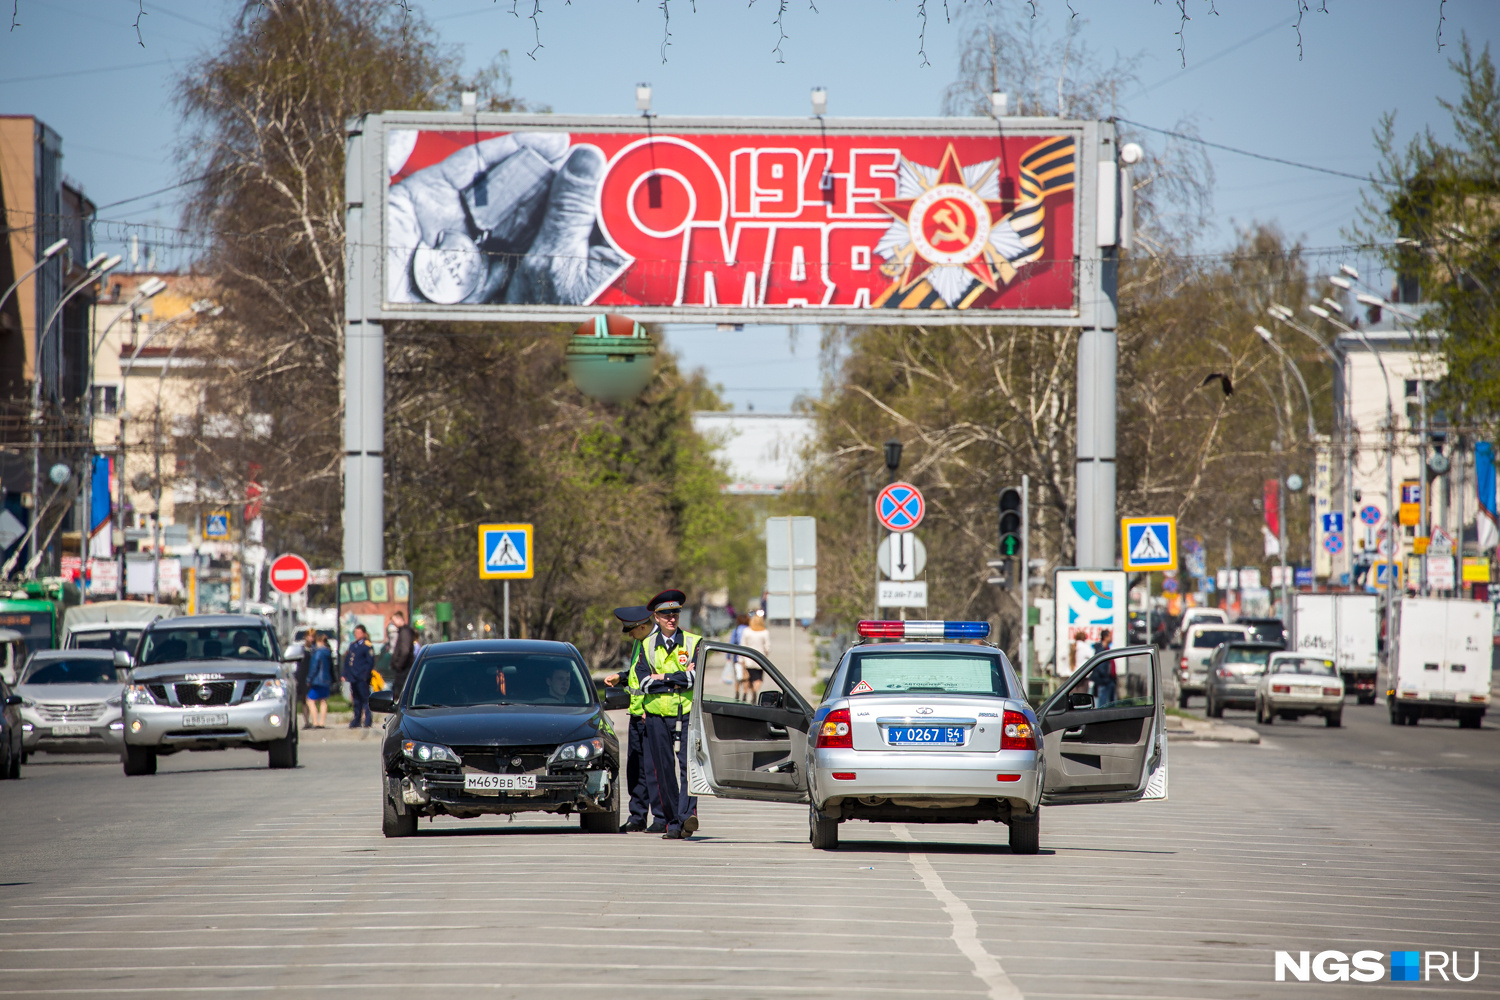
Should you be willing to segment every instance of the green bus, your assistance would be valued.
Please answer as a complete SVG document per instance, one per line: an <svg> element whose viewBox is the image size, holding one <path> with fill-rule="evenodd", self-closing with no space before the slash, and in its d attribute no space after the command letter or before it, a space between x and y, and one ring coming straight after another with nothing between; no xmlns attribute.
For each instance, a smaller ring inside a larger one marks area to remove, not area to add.
<svg viewBox="0 0 1500 1000"><path fill-rule="evenodd" d="M76 586L59 578L47 578L40 581L28 581L7 591L0 589L0 627L15 631L23 637L28 652L58 648L63 610L68 606L80 603L80 594Z"/></svg>

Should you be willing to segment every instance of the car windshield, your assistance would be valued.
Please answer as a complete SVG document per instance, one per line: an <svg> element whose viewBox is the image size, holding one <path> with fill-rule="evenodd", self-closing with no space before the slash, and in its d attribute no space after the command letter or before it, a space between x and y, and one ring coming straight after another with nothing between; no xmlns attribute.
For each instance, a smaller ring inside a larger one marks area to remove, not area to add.
<svg viewBox="0 0 1500 1000"><path fill-rule="evenodd" d="M117 629L73 632L68 643L70 648L107 650L133 652L141 636L141 629Z"/></svg>
<svg viewBox="0 0 1500 1000"><path fill-rule="evenodd" d="M140 666L191 660L229 659L263 661L274 659L272 640L265 629L252 626L212 627L183 626L147 630L143 637L139 659Z"/></svg>
<svg viewBox="0 0 1500 1000"><path fill-rule="evenodd" d="M465 707L495 704L521 704L583 706L593 703L592 685L579 662L565 654L482 650L462 653L424 653L417 664L415 677L409 685L411 692L408 708Z"/></svg>
<svg viewBox="0 0 1500 1000"><path fill-rule="evenodd" d="M1214 648L1226 642L1245 638L1245 632L1237 630L1205 630L1197 633L1192 643L1194 648Z"/></svg>
<svg viewBox="0 0 1500 1000"><path fill-rule="evenodd" d="M23 684L117 684L116 668L111 660L95 658L78 658L74 659L50 659L35 661L29 665L26 672L19 681Z"/></svg>
<svg viewBox="0 0 1500 1000"><path fill-rule="evenodd" d="M945 653L864 653L853 657L844 680L842 694L850 696L893 693L960 694L1005 697L1008 691L1000 658L993 654Z"/></svg>
<svg viewBox="0 0 1500 1000"><path fill-rule="evenodd" d="M1328 676L1335 674L1333 661L1321 658L1309 657L1277 657L1270 662L1272 671L1278 673L1289 673Z"/></svg>
<svg viewBox="0 0 1500 1000"><path fill-rule="evenodd" d="M1241 674L1258 673L1264 668L1269 658L1271 650L1231 646L1225 650L1224 665L1233 672Z"/></svg>

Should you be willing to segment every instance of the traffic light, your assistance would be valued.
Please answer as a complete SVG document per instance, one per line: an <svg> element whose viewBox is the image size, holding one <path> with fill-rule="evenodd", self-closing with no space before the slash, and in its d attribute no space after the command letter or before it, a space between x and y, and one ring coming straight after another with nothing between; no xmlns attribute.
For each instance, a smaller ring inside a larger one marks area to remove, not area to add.
<svg viewBox="0 0 1500 1000"><path fill-rule="evenodd" d="M1013 578L1012 563L1011 559L989 560L986 565L995 573L987 579L987 584L996 585L1004 589L1010 588Z"/></svg>
<svg viewBox="0 0 1500 1000"><path fill-rule="evenodd" d="M1022 501L1020 490L1012 487L1001 491L999 497L999 552L1002 557L1014 557L1020 554L1022 546L1021 534L1022 530L1022 519L1021 515Z"/></svg>

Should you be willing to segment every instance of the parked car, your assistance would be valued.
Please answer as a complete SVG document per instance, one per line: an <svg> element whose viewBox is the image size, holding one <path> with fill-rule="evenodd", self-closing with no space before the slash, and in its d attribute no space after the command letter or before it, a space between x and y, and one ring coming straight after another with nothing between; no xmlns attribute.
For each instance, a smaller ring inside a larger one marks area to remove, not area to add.
<svg viewBox="0 0 1500 1000"><path fill-rule="evenodd" d="M1228 615L1223 609L1204 607L1193 607L1185 610L1178 625L1174 638L1173 645L1181 646L1186 637L1188 631L1194 624L1211 623L1228 623Z"/></svg>
<svg viewBox="0 0 1500 1000"><path fill-rule="evenodd" d="M128 655L109 650L44 650L32 654L22 672L16 690L22 697L22 722L25 755L41 751L52 753L120 753L123 743L122 703Z"/></svg>
<svg viewBox="0 0 1500 1000"><path fill-rule="evenodd" d="M1248 628L1241 625L1228 625L1211 620L1190 625L1184 633L1178 676L1178 703L1180 708L1186 708L1191 695L1206 694L1208 663L1216 648L1227 641L1248 641L1250 637Z"/></svg>
<svg viewBox="0 0 1500 1000"><path fill-rule="evenodd" d="M293 768L297 765L296 686L293 665L281 651L273 628L263 616L223 614L160 619L145 627L124 699L122 765L126 775L154 774L159 754L244 747L267 752L270 768Z"/></svg>
<svg viewBox="0 0 1500 1000"><path fill-rule="evenodd" d="M19 778L24 755L21 713L22 698L11 689L4 679L0 677L0 779L13 780Z"/></svg>
<svg viewBox="0 0 1500 1000"><path fill-rule="evenodd" d="M621 746L606 711L627 706L629 693L614 689L601 699L580 652L571 643L534 640L461 640L424 647L398 696L387 690L371 695L372 710L394 714L382 745L383 831L386 837L414 836L420 816L472 817L537 811L577 815L585 833L615 833L619 828Z"/></svg>
<svg viewBox="0 0 1500 1000"><path fill-rule="evenodd" d="M1214 650L1206 672L1206 712L1210 717L1221 718L1226 707L1250 710L1254 708L1258 683L1267 666L1271 654L1282 649L1281 645L1254 641L1229 641Z"/></svg>
<svg viewBox="0 0 1500 1000"><path fill-rule="evenodd" d="M1272 654L1265 673L1260 676L1255 697L1255 709L1258 722L1269 725L1278 717L1294 720L1304 715L1315 714L1323 716L1328 727L1340 727L1345 688L1332 659L1299 653L1277 652Z"/></svg>
<svg viewBox="0 0 1500 1000"><path fill-rule="evenodd" d="M1138 801L1166 796L1167 755L1158 651L1150 646L1116 648L1099 653L1080 666L1034 713L1004 652L982 641L989 633L987 622L863 621L857 626L864 641L848 650L830 677L821 704L814 710L765 656L748 648L710 640L699 643L695 662L699 677L713 676L728 655L740 656L764 671L765 685L756 704L737 702L698 683L690 720L690 784L722 797L808 804L810 845L823 851L838 848L841 826L851 821L935 823L1006 823L1011 851L1018 854L1038 853L1041 805Z"/></svg>
<svg viewBox="0 0 1500 1000"><path fill-rule="evenodd" d="M1271 644L1282 649L1287 648L1287 633L1284 622L1280 618L1243 617L1236 619L1236 624L1245 625L1250 631L1253 641Z"/></svg>

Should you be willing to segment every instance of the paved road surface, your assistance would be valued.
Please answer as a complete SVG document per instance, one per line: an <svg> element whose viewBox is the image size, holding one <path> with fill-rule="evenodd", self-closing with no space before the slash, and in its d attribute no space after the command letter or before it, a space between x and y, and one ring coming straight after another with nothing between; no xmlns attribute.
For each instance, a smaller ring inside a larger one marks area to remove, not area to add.
<svg viewBox="0 0 1500 1000"><path fill-rule="evenodd" d="M1451 723L1392 728L1382 706L1347 708L1343 731L1310 720L1264 727L1261 746L1173 743L1170 802L1044 811L1041 856L1011 856L1002 827L846 824L842 851L811 851L802 807L705 800L701 835L683 844L645 835L589 836L554 818L424 823L420 838L389 842L380 837L374 746L338 742L306 747L296 772L269 772L261 755L238 751L164 758L160 775L126 780L112 760L35 757L19 783L0 785L0 996L214 996L575 997L592 988L620 997L1350 997L1370 994L1371 985L1273 983L1272 950L1433 950L1483 952L1476 983L1402 984L1410 992L1500 995L1500 728L1461 732Z"/></svg>

